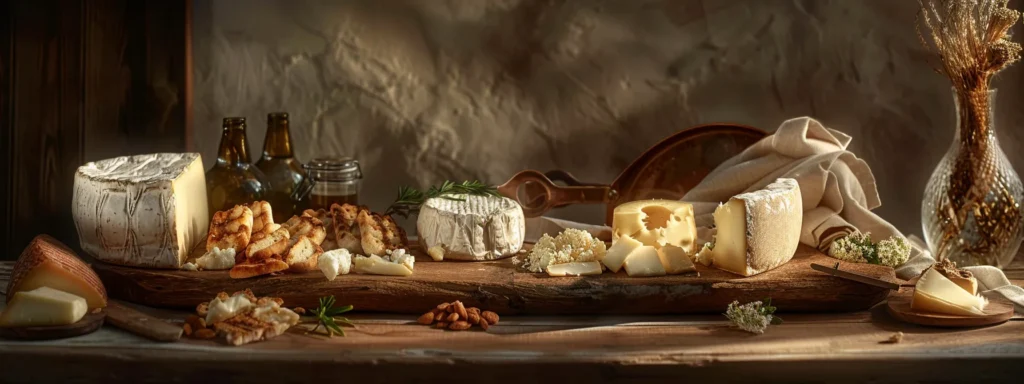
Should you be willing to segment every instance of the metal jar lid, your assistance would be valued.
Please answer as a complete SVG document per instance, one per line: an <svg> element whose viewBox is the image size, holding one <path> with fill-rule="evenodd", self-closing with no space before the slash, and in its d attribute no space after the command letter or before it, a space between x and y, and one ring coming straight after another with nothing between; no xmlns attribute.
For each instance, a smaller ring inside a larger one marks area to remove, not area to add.
<svg viewBox="0 0 1024 384"><path fill-rule="evenodd" d="M362 178L359 162L351 157L334 157L330 158L324 157L316 158L303 165L303 167L314 180L323 181L335 181L344 182L358 180Z"/></svg>

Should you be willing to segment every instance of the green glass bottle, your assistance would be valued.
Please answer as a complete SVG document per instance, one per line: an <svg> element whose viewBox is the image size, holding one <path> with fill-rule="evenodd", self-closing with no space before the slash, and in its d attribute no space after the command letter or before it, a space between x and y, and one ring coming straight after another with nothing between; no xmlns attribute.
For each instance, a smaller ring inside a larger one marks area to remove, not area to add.
<svg viewBox="0 0 1024 384"><path fill-rule="evenodd" d="M251 164L246 136L246 125L245 118L239 117L223 118L223 125L222 135L215 164L206 174L206 185L211 217L215 212L229 209L236 205L243 204L249 204L254 201L266 200L271 189L271 185L266 176L256 167Z"/></svg>
<svg viewBox="0 0 1024 384"><path fill-rule="evenodd" d="M302 165L294 156L292 148L288 114L283 112L267 114L267 128L262 157L257 161L256 165L267 177L272 187L268 201L272 204L274 220L279 223L287 221L297 211L291 196L304 179L305 175Z"/></svg>

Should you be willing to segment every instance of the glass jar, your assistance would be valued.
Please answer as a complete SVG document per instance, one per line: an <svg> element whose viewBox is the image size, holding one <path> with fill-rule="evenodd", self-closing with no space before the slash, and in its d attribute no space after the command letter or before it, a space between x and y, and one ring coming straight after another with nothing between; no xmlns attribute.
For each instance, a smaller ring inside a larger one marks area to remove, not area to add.
<svg viewBox="0 0 1024 384"><path fill-rule="evenodd" d="M301 209L329 209L332 204L358 204L358 197L362 176L358 161L349 157L340 157L336 158L316 158L303 166L307 177L293 195L293 199Z"/></svg>
<svg viewBox="0 0 1024 384"><path fill-rule="evenodd" d="M264 200L269 193L271 187L267 178L259 169L250 163L246 133L246 123L245 118L239 117L223 118L221 139L216 160L212 168L205 173L209 210L211 216L218 211L229 209L236 205L249 204L254 201Z"/></svg>

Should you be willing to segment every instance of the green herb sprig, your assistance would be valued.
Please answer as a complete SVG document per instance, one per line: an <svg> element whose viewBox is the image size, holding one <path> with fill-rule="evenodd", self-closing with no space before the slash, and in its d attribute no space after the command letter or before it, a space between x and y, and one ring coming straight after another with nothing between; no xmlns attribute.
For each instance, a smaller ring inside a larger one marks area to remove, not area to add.
<svg viewBox="0 0 1024 384"><path fill-rule="evenodd" d="M335 301L334 295L327 297L321 297L319 300L319 307L312 311L317 321L317 325L309 332L315 333L321 326L325 327L323 333L330 337L336 334L342 336L346 335L339 324L355 328L355 325L346 318L337 316L343 313L351 311L354 307L351 305L340 307L334 307Z"/></svg>
<svg viewBox="0 0 1024 384"><path fill-rule="evenodd" d="M403 217L407 217L411 214L418 213L420 207L427 199L434 198L441 198L456 201L464 201L464 199L450 196L460 194L486 196L501 196L496 188L475 180L456 183L447 180L439 186L432 186L427 191L423 191L410 187L400 187L396 201L385 211L385 215L398 215Z"/></svg>

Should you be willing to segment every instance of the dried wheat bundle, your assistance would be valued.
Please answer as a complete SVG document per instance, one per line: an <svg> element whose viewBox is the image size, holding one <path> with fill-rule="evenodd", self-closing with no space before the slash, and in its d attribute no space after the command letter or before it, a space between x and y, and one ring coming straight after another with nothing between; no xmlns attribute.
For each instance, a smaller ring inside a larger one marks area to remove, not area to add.
<svg viewBox="0 0 1024 384"><path fill-rule="evenodd" d="M1020 18L1020 12L1006 8L1008 0L918 0L921 6L917 27L918 35L923 45L938 56L941 66L940 72L948 76L958 93L966 94L972 91L987 90L993 75L1020 59L1021 45L1010 41L1009 28ZM921 20L931 33L927 36L922 33L920 26Z"/></svg>

